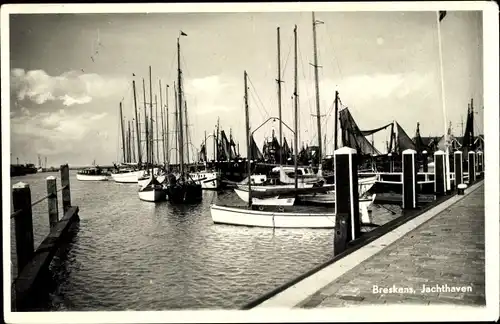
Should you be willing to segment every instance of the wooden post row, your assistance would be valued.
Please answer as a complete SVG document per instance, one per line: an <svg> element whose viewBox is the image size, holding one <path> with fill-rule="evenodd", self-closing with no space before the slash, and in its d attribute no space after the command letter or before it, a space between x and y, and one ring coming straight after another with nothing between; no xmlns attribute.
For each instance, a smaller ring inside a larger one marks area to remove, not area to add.
<svg viewBox="0 0 500 324"><path fill-rule="evenodd" d="M33 224L32 219L31 196L30 186L22 182L13 185L13 192L12 194L14 211L20 211L14 219L15 223L15 235L18 273L20 273L33 256L34 252Z"/></svg>
<svg viewBox="0 0 500 324"><path fill-rule="evenodd" d="M410 149L408 149L402 152L402 169L403 173L402 180L402 189L403 193L402 198L402 203L403 209L413 209L417 208L417 197L418 193L417 174L417 164L416 157L417 151Z"/></svg>
<svg viewBox="0 0 500 324"><path fill-rule="evenodd" d="M64 215L71 206L71 200L69 174L69 168L68 164L64 164L63 166L62 164L60 169L61 175L61 181L62 193L63 215Z"/></svg>
<svg viewBox="0 0 500 324"><path fill-rule="evenodd" d="M473 151L469 151L468 156L468 169L469 179L468 183L470 187L475 181L476 179L476 159L475 152Z"/></svg>
<svg viewBox="0 0 500 324"><path fill-rule="evenodd" d="M428 172L428 153L425 149L424 151L422 151L423 168L423 172Z"/></svg>
<svg viewBox="0 0 500 324"><path fill-rule="evenodd" d="M463 171L463 154L461 151L457 151L455 152L454 153L454 162L455 182L455 188L457 188L459 184L464 184Z"/></svg>
<svg viewBox="0 0 500 324"><path fill-rule="evenodd" d="M347 243L359 237L361 233L361 227L359 207L358 178L358 168L357 163L356 150L348 147L342 147L334 152L335 192L335 205L336 223L334 239L334 255L341 253L345 250Z"/></svg>
<svg viewBox="0 0 500 324"><path fill-rule="evenodd" d="M434 191L437 196L441 196L446 194L446 171L445 158L446 152L439 150L434 153L434 180L435 178L434 185Z"/></svg>
<svg viewBox="0 0 500 324"><path fill-rule="evenodd" d="M51 228L55 226L59 220L58 210L58 206L57 187L56 177L52 176L50 176L46 178L47 187L48 203L49 223Z"/></svg>

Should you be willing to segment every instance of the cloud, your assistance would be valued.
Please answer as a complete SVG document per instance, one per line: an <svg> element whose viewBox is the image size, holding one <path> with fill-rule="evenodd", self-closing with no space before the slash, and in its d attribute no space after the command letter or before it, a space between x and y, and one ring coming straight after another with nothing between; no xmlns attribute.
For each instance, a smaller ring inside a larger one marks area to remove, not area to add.
<svg viewBox="0 0 500 324"><path fill-rule="evenodd" d="M85 136L94 129L100 127L96 122L101 120L107 116L107 113L94 114L86 112L76 115L68 114L63 110L51 113L42 113L35 115L27 114L11 119L11 136L16 137L28 137L33 138L42 142L62 142L79 141L85 139Z"/></svg>
<svg viewBox="0 0 500 324"><path fill-rule="evenodd" d="M11 70L11 93L19 100L23 100L28 99L38 104L42 104L48 101L59 101L66 106L70 106L88 103L97 98L102 98L122 94L128 87L128 80L121 78L106 77L95 74L86 74L76 71L72 71L64 73L59 76L51 76L42 70L35 70L27 71L17 68Z"/></svg>
<svg viewBox="0 0 500 324"><path fill-rule="evenodd" d="M186 80L185 89L188 103L193 100L196 101L189 104L190 107L195 107L195 114L200 115L229 112L239 108L240 106L233 104L239 99L241 103L242 90L237 89L238 83L231 77L225 77L217 75L214 75L205 77Z"/></svg>

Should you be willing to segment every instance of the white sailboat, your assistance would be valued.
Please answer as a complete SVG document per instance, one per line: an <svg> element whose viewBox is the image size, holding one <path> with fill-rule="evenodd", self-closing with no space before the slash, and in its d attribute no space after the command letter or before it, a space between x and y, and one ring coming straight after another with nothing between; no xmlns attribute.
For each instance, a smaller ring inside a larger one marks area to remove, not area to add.
<svg viewBox="0 0 500 324"><path fill-rule="evenodd" d="M151 168L149 171L149 178L148 182L139 189L138 192L139 199L144 201L153 202L165 201L167 198L167 192L164 187L157 179L155 175L155 171L152 164L154 157L152 146L153 132L153 125L152 120L149 126L151 128L146 127L146 138L149 143L149 148L152 148L147 153ZM150 115L152 118L152 100L151 77L151 65L149 68L150 90Z"/></svg>
<svg viewBox="0 0 500 324"><path fill-rule="evenodd" d="M139 189L138 193L139 199L144 201L153 202L165 201L167 199L167 195L162 185L158 182L154 176L151 176L148 182L144 186Z"/></svg>
<svg viewBox="0 0 500 324"><path fill-rule="evenodd" d="M265 210L264 206L257 206L257 210L248 208L253 207L252 189L252 183L251 180L248 184L247 194L249 192L248 202L249 207L237 207L221 206L214 204L211 205L211 215L214 223L219 223L235 225L256 226L277 228L275 227L298 228L331 228L335 227L335 213L286 212L283 205L274 205L270 208L275 208L275 211L271 210ZM246 131L247 152L250 152L250 130L249 123L247 74L245 70L244 75ZM294 30L295 46L295 89L294 93L295 97L295 129L297 129L298 115L297 66L297 28L296 25ZM295 131L295 152L297 152L297 135ZM295 175L297 168L297 156L295 153ZM247 170L250 171L250 158L247 164ZM297 185L297 180L295 183L295 190L298 190ZM273 203L278 197L272 197Z"/></svg>

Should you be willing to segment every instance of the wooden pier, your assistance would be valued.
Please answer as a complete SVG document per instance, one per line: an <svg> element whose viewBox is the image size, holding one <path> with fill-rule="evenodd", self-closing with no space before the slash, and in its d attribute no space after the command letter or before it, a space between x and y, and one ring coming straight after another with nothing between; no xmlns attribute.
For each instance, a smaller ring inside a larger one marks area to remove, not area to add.
<svg viewBox="0 0 500 324"><path fill-rule="evenodd" d="M12 192L14 211L11 216L15 224L15 236L18 273L12 284L11 293L12 311L31 311L37 301L37 296L54 255L72 232L71 227L79 221L78 212L80 208L71 205L71 193L69 177L69 168L67 164L61 166L61 186L58 190L56 177L52 176L47 177L47 195L34 203L31 202L31 192L29 184L21 182L14 184ZM50 225L50 232L37 249L34 249L32 211L33 206L46 200L48 204L48 221ZM62 190L62 205L63 215L62 219L58 220L58 199L56 194Z"/></svg>
<svg viewBox="0 0 500 324"><path fill-rule="evenodd" d="M336 226L333 239L334 257L328 261L243 306L242 309L269 307L315 307L330 296L321 289L334 284L329 271L337 273L350 273L344 264L349 261L353 268L360 262L355 255L366 255L376 242L383 241L401 231L410 224L440 214L457 201L463 199L463 187L467 188L466 195L476 190L482 183L484 176L484 160L481 151L469 153L466 161L468 173L459 166L447 171L444 162L443 151L434 152L435 164L443 167L435 167L433 173L425 172L417 173L416 150L404 150L402 157L402 172L385 174L393 179L387 180L394 185L401 185L402 193L397 195L389 194L380 198L386 202L402 204L403 215L364 234L360 229L362 225L359 215L359 202L355 193L358 182L356 151L345 147L335 151L335 165L337 184L342 191L336 190ZM434 195L422 195L420 184L430 184L434 186ZM462 153L454 152L456 164L461 166ZM467 215L467 219L481 218L479 214ZM380 174L367 174L363 175L378 175L378 181L384 181ZM452 227L453 222L445 221L446 227ZM398 268L397 260L390 261ZM382 250L387 244L378 247ZM367 287L374 283L369 281ZM333 295L332 300L339 299ZM446 183L449 178L450 186ZM480 279L477 284L482 285ZM343 286L339 284L336 288Z"/></svg>

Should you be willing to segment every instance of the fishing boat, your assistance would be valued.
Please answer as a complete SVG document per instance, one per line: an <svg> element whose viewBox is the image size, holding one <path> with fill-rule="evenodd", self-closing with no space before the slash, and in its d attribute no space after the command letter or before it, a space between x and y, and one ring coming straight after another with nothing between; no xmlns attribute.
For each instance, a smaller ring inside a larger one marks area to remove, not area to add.
<svg viewBox="0 0 500 324"><path fill-rule="evenodd" d="M202 189L216 190L220 188L221 182L220 176L219 172L215 171L211 171L205 170L206 171L202 171L194 172L190 173L191 178L197 183L201 185Z"/></svg>
<svg viewBox="0 0 500 324"><path fill-rule="evenodd" d="M149 65L150 100L150 113L149 117L151 120L146 128L147 155L147 164L151 167L146 171L149 175L149 179L147 183L140 187L138 191L139 199L146 201L153 202L158 202L167 200L167 192L162 184L157 180L155 169L153 165L154 158L153 141L153 131L154 131L152 119L152 102L151 68ZM144 120L149 120L146 116Z"/></svg>
<svg viewBox="0 0 500 324"><path fill-rule="evenodd" d="M92 167L94 168L89 168L78 171L76 175L77 180L82 181L106 181L108 180L108 176L109 174L98 167Z"/></svg>
<svg viewBox="0 0 500 324"><path fill-rule="evenodd" d="M145 201L152 202L156 202L163 201L167 200L167 193L164 188L157 180L154 176L151 176L148 182L142 187L138 190L139 199Z"/></svg>
<svg viewBox="0 0 500 324"><path fill-rule="evenodd" d="M252 181L249 181L247 192L249 195L248 202L248 206L240 207L223 206L215 204L211 204L211 216L214 223L219 223L237 225L266 227L305 228L330 228L335 227L335 214L330 212L318 213L287 211L286 206L278 205L257 206L253 205L253 201ZM250 152L250 133L249 120L248 97L247 73L245 70L244 74L246 137L247 151ZM296 25L294 30L295 48L295 86L294 91L295 123L295 129L297 131L298 117L297 62L297 28ZM297 154L295 154L294 159L295 164L294 169L294 175L297 176ZM295 152L297 152L297 132L295 131L294 135ZM250 159L247 162L247 172L250 173L251 167ZM295 190L299 191L297 177L295 180ZM272 193L268 190L264 190L263 195L269 195ZM273 201L278 198L272 197ZM305 189L312 190L313 188L307 188Z"/></svg>
<svg viewBox="0 0 500 324"><path fill-rule="evenodd" d="M196 203L201 201L203 196L201 183L195 181L187 169L184 160L184 148L189 147L189 142L184 140L189 138L188 137L184 138L183 117L187 119L187 105L183 99L182 77L181 76L182 72L180 62L180 37L186 34L181 33L177 39L177 54L178 60L177 89L174 82L174 90L176 99L175 103L176 117L176 123L178 131L178 146L179 168L179 172L178 176L171 174L168 175L166 181L166 189L169 202L175 204L179 204ZM183 115L182 108L184 102L185 112ZM187 120L185 124L187 134Z"/></svg>

